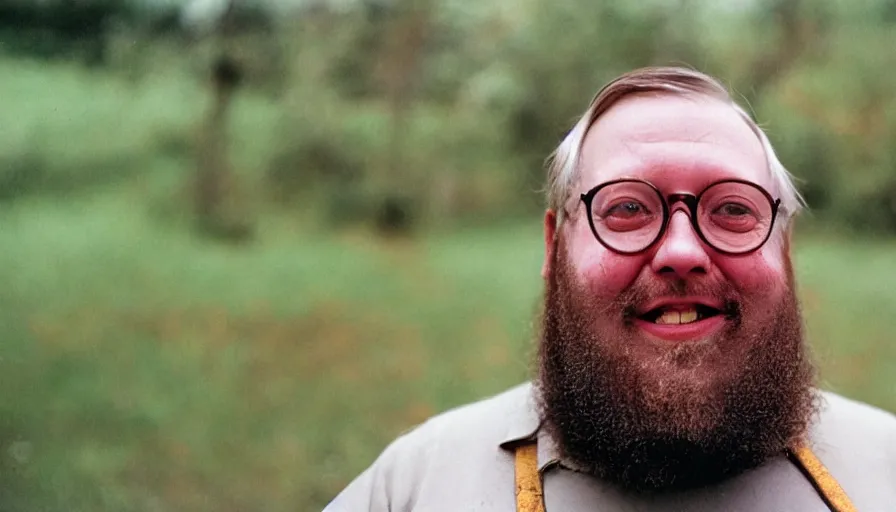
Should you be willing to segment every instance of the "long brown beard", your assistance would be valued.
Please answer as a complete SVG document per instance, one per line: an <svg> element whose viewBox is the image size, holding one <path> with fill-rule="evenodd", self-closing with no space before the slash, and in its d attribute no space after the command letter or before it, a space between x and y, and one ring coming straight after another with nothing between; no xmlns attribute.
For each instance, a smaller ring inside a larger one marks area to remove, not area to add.
<svg viewBox="0 0 896 512"><path fill-rule="evenodd" d="M558 243L552 272L547 284L538 361L537 392L542 420L566 459L578 468L632 491L651 492L682 490L714 484L755 467L801 442L815 407L813 390L814 370L803 342L801 315L790 272L788 288L777 305L743 298L732 287L716 282L636 285L609 303L603 303L576 282L567 262L562 243ZM725 302L728 327L712 339L676 344L649 343L629 320L635 304L655 295L709 294Z"/></svg>

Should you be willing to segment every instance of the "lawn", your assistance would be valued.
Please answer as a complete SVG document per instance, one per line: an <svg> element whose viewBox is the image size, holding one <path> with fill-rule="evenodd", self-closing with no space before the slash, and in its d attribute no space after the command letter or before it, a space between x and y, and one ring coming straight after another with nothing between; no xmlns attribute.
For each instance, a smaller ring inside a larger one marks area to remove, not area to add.
<svg viewBox="0 0 896 512"><path fill-rule="evenodd" d="M38 199L19 202L0 211L1 319L4 348L0 365L7 391L0 401L7 454L5 480L11 502L46 510L317 510L375 457L393 436L438 411L494 393L526 378L531 360L532 320L539 296L540 241L537 221L424 235L414 241L380 241L361 233L326 234L272 223L263 227L258 242L245 248L211 244L154 221L125 194L99 193L62 202ZM796 261L812 342L823 365L824 386L896 411L896 350L890 334L895 331L896 284L889 270L896 255L896 243L815 238L800 240Z"/></svg>
<svg viewBox="0 0 896 512"><path fill-rule="evenodd" d="M2 274L3 376L16 392L2 399L3 410L16 420L7 426L8 442L28 449L14 488L41 484L42 506L71 510L297 510L317 509L381 449L388 438L436 411L497 390L526 377L529 315L537 292L538 246L523 228L435 237L415 243L379 243L363 235L325 236L277 226L262 232L260 242L249 248L209 245L168 227L159 227L127 198L102 196L81 200L25 202L2 211L0 267Z"/></svg>

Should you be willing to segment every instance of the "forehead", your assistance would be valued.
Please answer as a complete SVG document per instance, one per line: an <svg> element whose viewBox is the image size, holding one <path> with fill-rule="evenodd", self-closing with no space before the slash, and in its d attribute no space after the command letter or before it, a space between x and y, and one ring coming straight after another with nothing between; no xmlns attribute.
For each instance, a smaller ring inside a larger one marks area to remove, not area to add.
<svg viewBox="0 0 896 512"><path fill-rule="evenodd" d="M626 177L647 179L663 189L693 191L719 179L735 178L749 180L767 188L771 187L771 179L764 150L757 136L731 105L709 97L661 94L630 96L613 105L590 129L583 143L580 162L580 185L584 190L610 180Z"/></svg>

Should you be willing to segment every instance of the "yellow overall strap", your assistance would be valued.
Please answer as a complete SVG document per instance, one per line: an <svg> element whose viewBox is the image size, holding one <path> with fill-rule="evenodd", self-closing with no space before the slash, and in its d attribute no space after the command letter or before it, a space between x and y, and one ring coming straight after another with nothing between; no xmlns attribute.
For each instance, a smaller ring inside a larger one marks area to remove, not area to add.
<svg viewBox="0 0 896 512"><path fill-rule="evenodd" d="M836 480L808 447L801 447L791 451L792 458L812 483L832 512L856 512L857 510L845 492Z"/></svg>
<svg viewBox="0 0 896 512"><path fill-rule="evenodd" d="M545 512L541 478L537 464L537 446L535 442L519 445L515 451L515 480L516 508L517 512ZM801 447L790 452L793 460L799 468L803 471L832 512L858 512L841 486L809 448Z"/></svg>
<svg viewBox="0 0 896 512"><path fill-rule="evenodd" d="M537 455L537 444L533 442L520 445L515 450L515 482L516 508L517 512L545 512L543 498L541 476L538 470Z"/></svg>

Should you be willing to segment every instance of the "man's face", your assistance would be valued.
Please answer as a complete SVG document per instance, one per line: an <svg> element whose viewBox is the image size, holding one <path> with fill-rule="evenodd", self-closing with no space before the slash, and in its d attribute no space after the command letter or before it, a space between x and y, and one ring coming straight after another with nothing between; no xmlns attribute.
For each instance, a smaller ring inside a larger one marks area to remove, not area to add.
<svg viewBox="0 0 896 512"><path fill-rule="evenodd" d="M706 245L694 231L686 209L674 210L664 235L646 251L632 255L619 254L598 243L590 229L583 204L572 199L568 206L569 217L555 233L551 211L545 218L546 256L543 273L548 283L539 364L542 413L568 456L595 472L637 488L656 489L693 485L748 468L792 443L801 434L810 410L811 367L804 353L799 312L783 232L776 227L768 242L755 252L736 256L723 254ZM743 179L773 191L763 148L755 134L732 108L717 100L663 96L632 96L611 107L590 130L584 142L574 198L601 183L621 178L647 179L666 196L673 193L699 194L706 186L723 179ZM595 437L613 446L595 448ZM701 311L696 322L692 311Z"/></svg>
<svg viewBox="0 0 896 512"><path fill-rule="evenodd" d="M746 179L771 191L772 185L764 152L758 139L745 122L731 107L715 100L664 95L628 97L615 105L590 129L582 148L580 176L567 207L571 217L561 226L565 249L576 278L598 298L610 300L637 283L650 284L668 283L680 279L695 282L714 280L727 283L745 295L761 295L770 301L778 299L787 287L786 276L787 256L783 251L783 231L776 228L768 243L756 252L743 256L727 256L707 247L693 230L686 211L680 209L673 214L663 238L642 254L624 255L613 252L597 242L588 225L585 209L577 197L598 184L620 178L640 178L652 183L664 194L687 192L696 195L708 185L723 179ZM553 248L549 239L544 274L550 273L550 260ZM657 341L656 336L642 330L642 338ZM699 335L712 334L702 330Z"/></svg>
<svg viewBox="0 0 896 512"><path fill-rule="evenodd" d="M713 99L662 95L658 96L630 96L612 107L590 129L582 148L580 175L568 207L570 218L562 225L558 240L554 240L553 219L546 220L546 246L545 277L552 271L553 252L560 241L573 278L584 288L595 303L619 306L604 311L603 328L619 327L625 349L646 360L671 350L689 350L687 343L717 341L739 321L755 324L769 321L773 307L788 290L789 257L785 252L784 232L777 225L767 244L751 254L728 256L707 246L693 229L686 209L675 209L663 237L642 254L630 255L616 253L597 242L589 226L584 205L577 198L598 184L622 178L646 179L665 195L684 192L696 195L709 185L722 179L744 179L772 191L772 183L762 145L745 121L730 106ZM658 324L658 311L685 312L705 306L720 312L698 321L676 325ZM699 374L689 373L688 379L715 379L723 376L727 366L740 363L737 357L717 357L709 366L701 365ZM740 307L748 303L756 307L737 318L725 307ZM747 347L721 346L726 356Z"/></svg>

